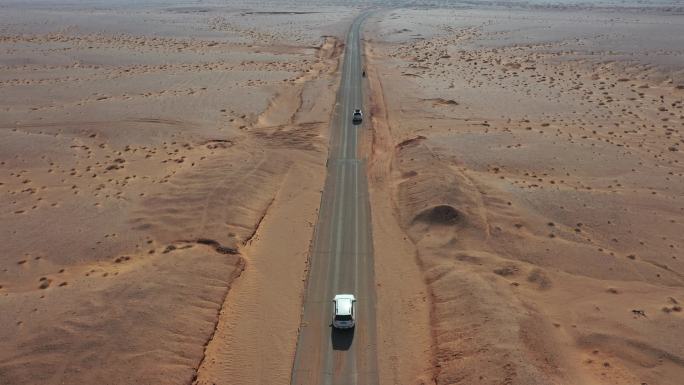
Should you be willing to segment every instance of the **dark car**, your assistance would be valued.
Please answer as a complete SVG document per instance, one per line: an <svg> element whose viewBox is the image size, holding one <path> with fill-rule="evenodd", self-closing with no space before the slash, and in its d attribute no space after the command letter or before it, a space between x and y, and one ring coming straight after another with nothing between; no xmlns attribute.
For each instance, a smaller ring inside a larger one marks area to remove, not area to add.
<svg viewBox="0 0 684 385"><path fill-rule="evenodd" d="M361 123L363 118L363 115L360 109L355 109L353 113L352 121L355 123Z"/></svg>

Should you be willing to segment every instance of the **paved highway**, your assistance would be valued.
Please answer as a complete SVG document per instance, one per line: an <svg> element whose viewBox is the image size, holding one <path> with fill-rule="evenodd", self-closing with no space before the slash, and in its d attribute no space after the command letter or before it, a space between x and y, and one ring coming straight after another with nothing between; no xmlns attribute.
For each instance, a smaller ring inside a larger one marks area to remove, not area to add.
<svg viewBox="0 0 684 385"><path fill-rule="evenodd" d="M357 151L358 137L365 124L352 125L352 115L354 108L362 109L362 54L359 41L360 27L367 15L365 12L354 20L347 37L341 80L332 122L327 175L311 253L311 266L304 305L303 317L291 379L292 385L355 385L378 384L376 348L375 299L371 229L365 159L359 159ZM357 297L356 330L342 331L331 328L333 296L339 293L351 293Z"/></svg>

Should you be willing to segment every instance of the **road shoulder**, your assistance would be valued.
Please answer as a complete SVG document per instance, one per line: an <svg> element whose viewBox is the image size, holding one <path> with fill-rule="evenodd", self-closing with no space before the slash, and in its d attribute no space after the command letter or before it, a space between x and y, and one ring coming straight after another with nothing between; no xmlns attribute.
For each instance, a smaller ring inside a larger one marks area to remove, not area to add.
<svg viewBox="0 0 684 385"><path fill-rule="evenodd" d="M385 108L382 85L373 62L372 46L365 42L364 49L369 92L370 98L369 102L372 131L363 138L362 151L370 157L368 173L372 223L377 305L378 365L380 384L404 384L427 383L431 381L432 356L430 314L427 286L417 259L415 247L400 227L396 214L391 174L394 149L390 126ZM366 33L372 37L372 29Z"/></svg>

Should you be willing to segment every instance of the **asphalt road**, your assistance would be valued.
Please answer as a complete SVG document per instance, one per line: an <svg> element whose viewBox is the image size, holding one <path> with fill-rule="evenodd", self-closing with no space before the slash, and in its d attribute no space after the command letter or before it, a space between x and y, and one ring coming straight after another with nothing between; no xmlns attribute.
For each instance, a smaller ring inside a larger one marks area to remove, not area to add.
<svg viewBox="0 0 684 385"><path fill-rule="evenodd" d="M364 110L362 104L362 55L360 43L360 27L367 15L365 12L354 20L347 37L341 80L331 128L330 148L326 179L311 253L311 266L304 305L303 317L291 379L293 385L378 384L376 348L375 297L370 213L365 160L358 157L357 149L358 136L365 124L352 124L352 111L357 108ZM357 297L356 329L341 331L331 327L332 315L332 297L342 293L351 293Z"/></svg>

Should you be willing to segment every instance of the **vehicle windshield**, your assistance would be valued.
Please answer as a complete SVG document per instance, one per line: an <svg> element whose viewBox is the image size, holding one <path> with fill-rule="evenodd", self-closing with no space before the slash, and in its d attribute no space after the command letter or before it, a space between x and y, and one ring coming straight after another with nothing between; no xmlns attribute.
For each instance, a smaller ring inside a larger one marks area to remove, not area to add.
<svg viewBox="0 0 684 385"><path fill-rule="evenodd" d="M350 315L336 315L335 318L336 321L350 321L352 320L352 316Z"/></svg>

